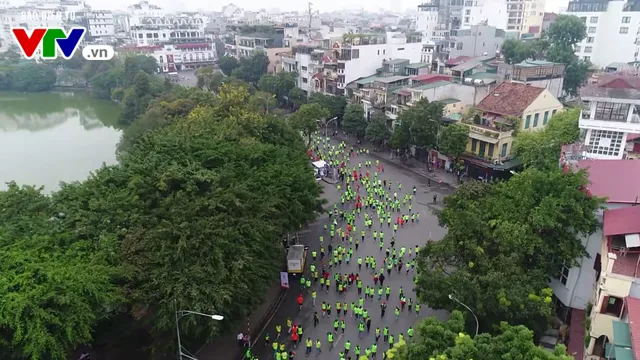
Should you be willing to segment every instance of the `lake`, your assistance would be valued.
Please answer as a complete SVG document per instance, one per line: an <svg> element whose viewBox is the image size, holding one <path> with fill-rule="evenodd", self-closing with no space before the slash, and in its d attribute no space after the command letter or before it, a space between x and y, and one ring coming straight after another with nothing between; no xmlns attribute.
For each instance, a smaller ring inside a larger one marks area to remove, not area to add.
<svg viewBox="0 0 640 360"><path fill-rule="evenodd" d="M61 181L68 182L86 179L91 172L101 167L102 163L113 164L117 163L115 150L121 134L118 123L120 109L118 105L108 101L93 99L86 93L78 92L18 93L0 92L0 190L6 189L6 182L13 181L21 185L29 185L44 186L46 194L57 190Z"/></svg>

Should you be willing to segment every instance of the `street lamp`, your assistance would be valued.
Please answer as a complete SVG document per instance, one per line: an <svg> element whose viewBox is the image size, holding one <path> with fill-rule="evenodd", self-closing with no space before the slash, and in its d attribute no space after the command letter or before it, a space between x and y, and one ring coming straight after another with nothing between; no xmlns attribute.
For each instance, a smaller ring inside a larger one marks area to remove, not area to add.
<svg viewBox="0 0 640 360"><path fill-rule="evenodd" d="M335 117L325 122L325 137L327 137L328 131L328 125L333 121L337 120L337 117Z"/></svg>
<svg viewBox="0 0 640 360"><path fill-rule="evenodd" d="M266 114L270 113L269 112L269 100L274 98L277 96L275 95L271 95L270 97L266 97L266 98L257 96L259 97L258 98L264 101L266 106Z"/></svg>
<svg viewBox="0 0 640 360"><path fill-rule="evenodd" d="M449 299L454 301L456 302L467 309L474 317L476 324L475 338L478 334L479 330L479 322L477 317L470 307L460 301L451 294L449 294L448 297Z"/></svg>
<svg viewBox="0 0 640 360"><path fill-rule="evenodd" d="M199 360L195 357L187 350L181 345L181 341L179 325L179 320L184 317L191 315L196 315L206 317L211 319L215 321L221 321L225 318L220 315L214 315L206 314L198 312L185 310L177 310L177 300L175 300L176 311L175 314L175 322L177 334L178 348L178 360L182 360L184 358L192 360Z"/></svg>

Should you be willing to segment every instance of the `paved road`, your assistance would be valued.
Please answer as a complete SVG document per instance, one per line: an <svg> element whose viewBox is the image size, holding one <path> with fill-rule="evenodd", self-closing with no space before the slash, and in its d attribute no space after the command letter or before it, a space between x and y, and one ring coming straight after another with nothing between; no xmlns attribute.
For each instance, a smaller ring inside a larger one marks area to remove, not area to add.
<svg viewBox="0 0 640 360"><path fill-rule="evenodd" d="M334 349L330 352L327 342L327 332L332 331L335 317L335 305L337 301L357 302L359 297L355 286L347 291L346 295L337 295L334 288L333 271L344 273L358 273L357 257L375 256L378 268L383 265L384 251L380 252L378 243L372 241L372 232L368 230L365 242L361 244L359 250L354 252L354 257L350 265L343 264L331 271L332 287L329 293L319 291L315 308L311 303L310 295L305 294L305 304L301 312L297 309L296 298L298 291L298 279L290 279L293 286L283 304L265 329L273 337L275 333L275 326L279 324L286 329L286 319L291 317L294 323L302 324L305 330L303 338L311 337L314 342L319 338L322 343L322 353L318 355L314 350L311 357L321 360L339 359L338 353L343 350L345 341L350 340L352 344L351 356L356 345L360 345L363 351L374 342L374 328L388 326L392 334L404 333L419 318L415 313L402 312L398 321L394 318L393 309L400 306L398 290L402 286L407 297L416 300L413 290L412 273L405 275L404 269L400 274L395 271L385 280L385 286L389 285L392 292L385 317L380 317L380 304L378 300L365 300L365 306L372 319L371 333L359 340L356 320L348 317L344 336L339 332L335 339ZM410 191L415 184L418 190L413 202L413 211L421 213L419 224L411 224L399 229L396 238L396 248L404 246L408 249L416 245L423 246L426 242L439 240L444 236L445 230L439 227L432 210L441 206L432 204L434 194L438 195L438 202L454 190L447 185L433 183L427 187L427 180L394 164L383 161L385 171L380 178L392 181L396 190L398 182L403 184L403 191ZM323 224L329 222L326 214L303 235L302 242L317 250L319 249L319 237L323 232ZM313 311L319 311L322 300L331 303L333 309L331 318L322 318L317 328L313 327ZM252 351L262 359L272 359L271 345L264 347L264 333ZM335 186L325 185L325 196L329 201L330 206L339 200L339 194ZM429 309L423 307L419 317L433 316L443 319L447 317L446 313ZM368 285L373 286L372 271L366 271L363 265L360 275L363 281L363 288ZM366 155L359 155L352 163L363 162L370 159L375 165L376 158ZM385 223L385 249L388 245L393 231L388 229ZM299 358L305 351L304 342L295 349ZM364 227L361 218L355 221L359 233ZM379 354L388 345L378 344ZM335 246L341 242L337 239L332 242ZM325 234L325 245L328 241L328 234ZM320 261L315 265L321 269ZM378 223L373 229L380 228ZM313 285L317 291L319 285ZM312 260L309 254L308 263ZM327 257L323 262L327 265Z"/></svg>

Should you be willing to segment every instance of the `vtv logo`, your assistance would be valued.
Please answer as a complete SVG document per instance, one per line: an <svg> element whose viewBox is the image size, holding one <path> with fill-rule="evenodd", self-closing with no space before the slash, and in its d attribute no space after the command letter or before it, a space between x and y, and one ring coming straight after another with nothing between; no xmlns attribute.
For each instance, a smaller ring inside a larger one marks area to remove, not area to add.
<svg viewBox="0 0 640 360"><path fill-rule="evenodd" d="M36 52L41 47L41 57L44 59L57 59L59 49L64 59L69 59L73 56L84 36L86 32L86 28L75 27L66 32L60 28L35 28L30 32L25 28L13 28L12 33L16 41L24 56L28 59L34 59ZM84 58L88 60L110 60L114 55L114 51L111 46L99 45L87 45L82 51Z"/></svg>

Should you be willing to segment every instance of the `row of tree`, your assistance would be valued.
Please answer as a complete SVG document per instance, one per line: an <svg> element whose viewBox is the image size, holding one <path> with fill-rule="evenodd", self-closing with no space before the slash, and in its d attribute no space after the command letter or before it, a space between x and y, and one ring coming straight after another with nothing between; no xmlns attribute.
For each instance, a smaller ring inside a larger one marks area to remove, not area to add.
<svg viewBox="0 0 640 360"><path fill-rule="evenodd" d="M586 79L591 65L588 60L580 60L574 53L576 45L587 36L586 25L580 18L572 15L559 15L539 39L525 40L508 39L504 41L501 50L502 55L509 64L519 63L528 59L536 59L565 64L565 68L563 88L567 95L576 96L579 88Z"/></svg>
<svg viewBox="0 0 640 360"><path fill-rule="evenodd" d="M144 112L126 129L118 165L104 166L85 181L62 185L59 191L50 196L39 189L11 184L7 191L0 192L0 270L1 274L0 301L0 356L4 359L65 359L69 351L96 338L106 347L129 342L158 354L175 350L175 310L182 309L224 315L225 322L202 321L196 317L186 318L180 323L184 344L197 344L236 327L262 300L262 296L277 277L282 265L283 251L280 239L283 234L296 230L314 217L321 204L319 200L320 190L309 168L305 144L288 122L257 112L248 106L250 94L246 87L224 84L215 95L211 92L174 86L150 100ZM129 329L137 329L146 335L132 335ZM142 69L128 69L138 78ZM135 78L131 89L140 91Z"/></svg>

